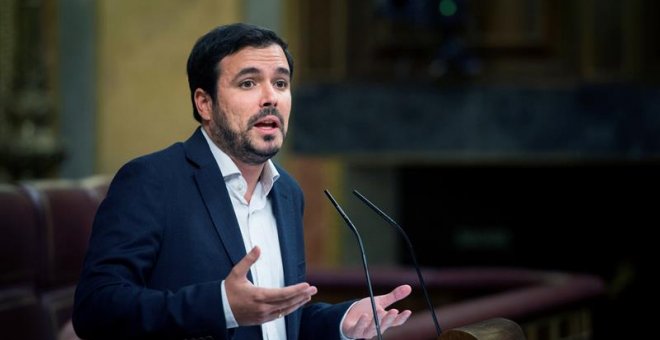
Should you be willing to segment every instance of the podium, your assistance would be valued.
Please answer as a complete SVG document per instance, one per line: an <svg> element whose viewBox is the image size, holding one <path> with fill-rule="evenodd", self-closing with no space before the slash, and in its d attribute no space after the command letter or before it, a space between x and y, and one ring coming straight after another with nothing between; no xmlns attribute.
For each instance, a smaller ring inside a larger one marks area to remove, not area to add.
<svg viewBox="0 0 660 340"><path fill-rule="evenodd" d="M399 310L407 309L414 310L413 315L402 326L389 328L382 336L386 339L467 339L498 339L487 334L496 334L502 339L525 339L518 329L522 328L511 321L524 322L525 335L531 339L542 338L540 330L556 332L564 338L579 338L592 334L591 313L595 303L605 292L605 283L600 277L587 274L502 267L488 268L456 268L425 271L425 279L430 292L444 299L434 310L444 331L438 338L430 312L423 308L423 300L408 300L411 304L398 306ZM329 302L340 302L364 294L364 275L360 270L330 269L311 269L307 275L309 282L319 288L318 299ZM414 290L417 279L414 271L406 268L380 268L372 273L372 282L376 291L385 292L403 282L412 283ZM504 330L511 330L508 334Z"/></svg>
<svg viewBox="0 0 660 340"><path fill-rule="evenodd" d="M525 336L520 326L516 323L508 319L502 318L493 318L476 323L444 331L437 339L440 340L526 340Z"/></svg>

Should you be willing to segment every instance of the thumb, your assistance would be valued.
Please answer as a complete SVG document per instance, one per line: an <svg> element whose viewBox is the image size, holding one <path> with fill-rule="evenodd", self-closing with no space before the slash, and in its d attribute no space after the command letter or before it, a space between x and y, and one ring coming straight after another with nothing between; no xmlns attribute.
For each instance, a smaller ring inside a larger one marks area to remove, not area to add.
<svg viewBox="0 0 660 340"><path fill-rule="evenodd" d="M254 246L246 256L241 259L232 269L233 274L244 279L249 271L251 266L257 261L260 256L260 249L258 246Z"/></svg>
<svg viewBox="0 0 660 340"><path fill-rule="evenodd" d="M376 298L378 305L384 308L392 304L405 298L411 293L412 289L409 285L401 285L396 288L389 293L384 295L377 296Z"/></svg>

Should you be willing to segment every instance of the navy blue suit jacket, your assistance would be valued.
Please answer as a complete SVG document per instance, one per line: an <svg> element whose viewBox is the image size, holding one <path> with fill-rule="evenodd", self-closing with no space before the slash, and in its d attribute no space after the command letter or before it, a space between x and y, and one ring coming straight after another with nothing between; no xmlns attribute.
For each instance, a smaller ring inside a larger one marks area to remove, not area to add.
<svg viewBox="0 0 660 340"><path fill-rule="evenodd" d="M156 338L261 339L261 331L259 326L226 329L220 285L235 264L246 255L240 231L222 175L201 132L199 128L185 143L177 143L164 150L132 160L119 170L112 182L107 195L97 213L81 277L75 296L73 322L76 332L83 338ZM302 225L303 196L298 184L279 167L280 177L269 194L276 219L283 264L285 286L305 281L305 262ZM286 316L287 338L339 339L339 323L350 303L334 305L314 303Z"/></svg>

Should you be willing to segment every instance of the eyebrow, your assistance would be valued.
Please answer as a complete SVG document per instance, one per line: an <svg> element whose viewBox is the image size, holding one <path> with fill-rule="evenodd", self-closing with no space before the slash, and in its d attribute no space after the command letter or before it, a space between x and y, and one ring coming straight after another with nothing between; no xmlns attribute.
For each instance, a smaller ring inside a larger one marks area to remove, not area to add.
<svg viewBox="0 0 660 340"><path fill-rule="evenodd" d="M258 68L254 67L247 67L242 69L235 75L234 80L235 80L245 75L259 74L262 73ZM284 67L279 67L275 70L277 74L286 76L290 76L290 70Z"/></svg>
<svg viewBox="0 0 660 340"><path fill-rule="evenodd" d="M276 73L287 76L290 76L290 70L286 68L282 67L278 67L276 71Z"/></svg>

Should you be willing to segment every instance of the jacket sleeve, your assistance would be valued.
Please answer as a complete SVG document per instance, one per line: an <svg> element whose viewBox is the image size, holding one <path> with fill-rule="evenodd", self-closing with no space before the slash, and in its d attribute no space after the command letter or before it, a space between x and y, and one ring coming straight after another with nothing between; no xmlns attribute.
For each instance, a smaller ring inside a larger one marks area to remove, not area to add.
<svg viewBox="0 0 660 340"><path fill-rule="evenodd" d="M201 337L211 334L216 338L226 338L228 334L222 309L220 281L194 284L172 291L147 288L150 274L158 258L160 244L164 230L163 221L166 207L161 200L165 183L161 174L151 163L138 161L129 162L120 170L113 181L106 198L99 208L94 224L88 250L75 296L73 319L74 328L80 337L97 339L108 338L116 339L145 338L186 338Z"/></svg>
<svg viewBox="0 0 660 340"><path fill-rule="evenodd" d="M337 340L341 339L340 330L340 323L344 315L348 309L355 301L350 301L337 304L317 303L311 304L303 308L300 330L300 339L329 340Z"/></svg>

